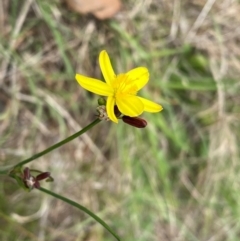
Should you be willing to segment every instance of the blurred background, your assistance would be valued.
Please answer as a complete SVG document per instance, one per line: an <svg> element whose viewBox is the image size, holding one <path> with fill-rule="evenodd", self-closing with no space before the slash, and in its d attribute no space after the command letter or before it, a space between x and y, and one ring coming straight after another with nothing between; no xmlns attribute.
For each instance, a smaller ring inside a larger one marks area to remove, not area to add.
<svg viewBox="0 0 240 241"><path fill-rule="evenodd" d="M69 9L64 0L24 0L18 1L2 0L0 6L0 164L4 166L16 163L46 148L76 132L94 120L98 97L81 88L75 80L75 72L103 80L98 62L98 55L104 48L109 54L116 73L122 73L139 66L148 67L150 74L150 82L139 94L160 104L165 108L162 112L155 114L144 113L142 117L148 121L147 129L137 129L122 123L102 122L81 137L31 163L29 167L43 171L50 171L55 180L53 183L43 183L44 187L70 198L91 210L108 223L111 228L125 241L158 241L236 241L240 239L240 162L239 158L240 108L240 2L235 0L124 0L122 10L113 19L101 21L90 14L81 15ZM83 241L109 241L115 239L101 225L84 213L37 190L28 193L18 187L13 179L0 176L0 240L5 241Z"/></svg>

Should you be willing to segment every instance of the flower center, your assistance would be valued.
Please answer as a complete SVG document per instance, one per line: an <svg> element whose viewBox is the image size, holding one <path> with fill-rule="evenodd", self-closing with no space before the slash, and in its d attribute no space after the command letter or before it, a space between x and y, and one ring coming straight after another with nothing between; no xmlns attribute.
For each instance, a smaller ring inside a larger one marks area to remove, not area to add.
<svg viewBox="0 0 240 241"><path fill-rule="evenodd" d="M116 98L120 98L125 96L126 95L136 95L137 93L137 85L132 83L134 82L125 74L119 74L113 82L114 95Z"/></svg>

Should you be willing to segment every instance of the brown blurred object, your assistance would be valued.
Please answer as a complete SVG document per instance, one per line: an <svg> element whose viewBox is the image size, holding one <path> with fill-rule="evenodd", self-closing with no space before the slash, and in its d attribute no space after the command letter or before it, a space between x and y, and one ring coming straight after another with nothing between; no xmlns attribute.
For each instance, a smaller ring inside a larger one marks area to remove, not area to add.
<svg viewBox="0 0 240 241"><path fill-rule="evenodd" d="M73 10L82 14L92 13L96 18L101 19L107 19L112 17L120 10L121 6L122 5L120 0L87 0L89 1L81 0L66 0L67 3L69 7Z"/></svg>

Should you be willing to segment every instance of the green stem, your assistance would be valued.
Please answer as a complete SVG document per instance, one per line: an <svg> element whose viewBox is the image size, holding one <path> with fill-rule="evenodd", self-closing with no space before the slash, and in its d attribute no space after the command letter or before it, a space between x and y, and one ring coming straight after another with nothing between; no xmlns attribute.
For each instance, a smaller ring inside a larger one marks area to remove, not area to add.
<svg viewBox="0 0 240 241"><path fill-rule="evenodd" d="M7 175L9 173L9 169L13 168L11 167L13 166L9 166L7 167L3 167L0 171L0 175Z"/></svg>
<svg viewBox="0 0 240 241"><path fill-rule="evenodd" d="M43 151L33 155L33 156L22 161L15 165L13 168L15 168L19 166L21 166L30 162L44 155L61 146L69 142L77 137L78 137L84 133L88 130L90 129L101 121L102 120L97 119L95 120L87 126L78 132L63 140L44 150ZM1 171L0 169L0 174L7 174L9 169L11 168L8 168L8 170L5 170L4 167Z"/></svg>
<svg viewBox="0 0 240 241"><path fill-rule="evenodd" d="M105 222L89 210L83 206L67 198L50 191L41 187L37 190L39 190L50 195L63 201L83 211L89 215L98 222L105 228L119 241L120 241L120 239L111 229Z"/></svg>

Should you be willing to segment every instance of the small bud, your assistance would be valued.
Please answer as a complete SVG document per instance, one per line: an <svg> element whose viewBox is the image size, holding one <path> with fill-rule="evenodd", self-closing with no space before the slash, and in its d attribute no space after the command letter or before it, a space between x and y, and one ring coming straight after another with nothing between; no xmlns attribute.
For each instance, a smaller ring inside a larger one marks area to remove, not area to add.
<svg viewBox="0 0 240 241"><path fill-rule="evenodd" d="M40 183L39 181L46 179L52 181L53 181L53 179L50 174L50 172L42 172L36 176L37 177L31 175L31 170L27 167L23 170L23 174L22 179L25 186L27 188L30 190L32 190L34 188L40 188ZM35 171L36 173L36 170Z"/></svg>
<svg viewBox="0 0 240 241"><path fill-rule="evenodd" d="M50 172L44 172L36 176L36 180L40 181L46 179L50 177Z"/></svg>
<svg viewBox="0 0 240 241"><path fill-rule="evenodd" d="M30 174L30 170L27 166L23 171L24 179L29 179L31 175Z"/></svg>
<svg viewBox="0 0 240 241"><path fill-rule="evenodd" d="M101 96L98 100L98 104L101 106L102 105L106 106L106 99L102 97Z"/></svg>
<svg viewBox="0 0 240 241"><path fill-rule="evenodd" d="M138 128L145 128L147 125L147 121L139 117L135 117L123 116L122 119L124 123L125 121L125 123Z"/></svg>

